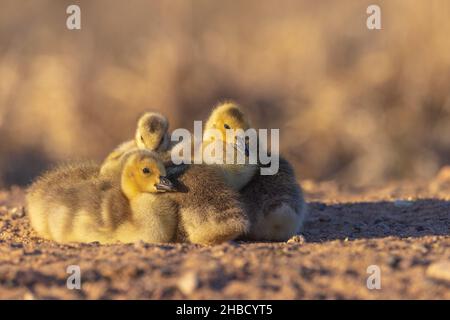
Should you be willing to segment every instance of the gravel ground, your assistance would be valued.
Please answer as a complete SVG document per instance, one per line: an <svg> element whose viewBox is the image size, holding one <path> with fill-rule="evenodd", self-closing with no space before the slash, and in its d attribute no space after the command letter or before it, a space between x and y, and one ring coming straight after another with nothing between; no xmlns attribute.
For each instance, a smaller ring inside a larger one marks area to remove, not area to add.
<svg viewBox="0 0 450 320"><path fill-rule="evenodd" d="M0 192L0 299L251 299L450 299L450 198L450 169L444 168L433 181L392 183L376 188L364 189L360 188L344 189L331 182L327 183L302 182L310 206L310 215L303 234L281 243L260 243L232 242L210 247L187 244L158 244L100 245L96 243L63 245L41 239L31 230L23 208L24 189L16 187ZM69 265L80 265L81 277L81 289L69 290L65 284L69 275L66 271ZM366 283L369 275L367 268L373 264L380 268L381 288L369 290Z"/></svg>

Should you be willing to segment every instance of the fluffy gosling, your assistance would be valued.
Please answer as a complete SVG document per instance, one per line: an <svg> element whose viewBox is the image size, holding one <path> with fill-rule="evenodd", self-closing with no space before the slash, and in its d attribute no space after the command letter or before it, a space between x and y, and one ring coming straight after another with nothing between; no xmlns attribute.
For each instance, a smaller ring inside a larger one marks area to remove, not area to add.
<svg viewBox="0 0 450 320"><path fill-rule="evenodd" d="M152 151L163 153L169 149L170 145L170 138L168 132L169 124L167 119L161 114L153 112L147 112L139 118L134 139L125 142L121 144L109 154L102 164L100 171L101 175L113 175L119 173L120 171L121 160L125 153L137 148L142 150L146 149Z"/></svg>
<svg viewBox="0 0 450 320"><path fill-rule="evenodd" d="M207 245L217 244L226 241L233 240L244 235L248 232L249 224L248 218L241 202L239 193L230 188L223 179L219 171L214 166L204 165L186 165L184 171L179 171L174 175L169 177L175 182L176 189L180 192L164 194L162 198L169 198L177 203L179 210L179 226L177 234L177 241L182 242L188 242Z"/></svg>
<svg viewBox="0 0 450 320"><path fill-rule="evenodd" d="M224 154L227 144L232 146L236 150L235 154L235 161L238 153L243 151L239 147L238 137L234 134L227 139L226 132L227 129L235 130L240 129L246 130L250 128L249 122L239 106L233 102L226 102L221 104L220 104L214 108L205 125L203 140L203 145L206 146L211 143L216 143L217 137L211 133L210 129L216 129L220 134L220 139L223 144ZM258 168L257 165L247 164L237 164L236 160L234 164L227 164L225 163L217 166L221 171L223 177L229 186L238 191L248 183L255 174ZM248 160L248 155L246 154L246 160Z"/></svg>
<svg viewBox="0 0 450 320"><path fill-rule="evenodd" d="M254 240L285 241L300 231L307 213L307 207L303 197L302 190L296 179L294 170L286 159L280 157L279 170L275 175L261 175L255 172L261 165L232 165L222 166L227 183L240 192L250 221L250 229L244 238ZM241 129L245 131L250 128L249 120L237 104L228 102L215 107L205 127L218 129L226 143L236 143L236 137L231 141L227 141L226 129Z"/></svg>
<svg viewBox="0 0 450 320"><path fill-rule="evenodd" d="M45 174L30 186L26 193L27 212L32 226L41 237L59 242L87 242L98 241L102 243L110 243L118 241L126 243L139 241L152 242L166 242L173 241L176 234L178 221L177 212L177 205L169 199L160 197L160 192L173 191L173 185L165 176L165 168L153 152L139 150L130 152L125 157L120 179L115 179L99 175L99 167L91 164L65 165Z"/></svg>
<svg viewBox="0 0 450 320"><path fill-rule="evenodd" d="M246 238L252 240L275 241L286 241L301 231L307 212L307 206L303 196L302 190L296 179L295 173L288 161L280 156L279 161L279 169L277 173L273 175L264 175L256 174L250 182L240 191L243 201L246 206L246 210L251 222L251 226Z"/></svg>

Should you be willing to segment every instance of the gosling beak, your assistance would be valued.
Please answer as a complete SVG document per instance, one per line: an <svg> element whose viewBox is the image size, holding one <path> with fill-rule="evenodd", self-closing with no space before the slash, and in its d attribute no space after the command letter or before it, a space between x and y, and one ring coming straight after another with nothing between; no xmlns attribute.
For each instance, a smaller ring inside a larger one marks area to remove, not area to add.
<svg viewBox="0 0 450 320"><path fill-rule="evenodd" d="M175 187L174 186L171 181L167 178L162 176L160 176L160 181L155 186L157 190L162 192L169 191L176 191Z"/></svg>
<svg viewBox="0 0 450 320"><path fill-rule="evenodd" d="M248 143L247 143L241 138L237 138L236 141L236 147L235 147L239 152L244 153L246 157L249 157L249 148Z"/></svg>
<svg viewBox="0 0 450 320"><path fill-rule="evenodd" d="M246 142L245 144L245 154L248 158L250 153L249 150L249 146Z"/></svg>

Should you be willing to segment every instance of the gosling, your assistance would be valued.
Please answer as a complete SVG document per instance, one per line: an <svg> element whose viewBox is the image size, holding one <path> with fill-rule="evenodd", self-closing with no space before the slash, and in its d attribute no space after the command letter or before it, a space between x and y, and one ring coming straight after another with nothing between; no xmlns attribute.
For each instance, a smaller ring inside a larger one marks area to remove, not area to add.
<svg viewBox="0 0 450 320"><path fill-rule="evenodd" d="M212 143L221 143L225 154L225 148L230 145L235 149L234 156L236 161L238 152L243 152L242 148L239 150L239 138L235 133L227 139L226 130L230 129L234 130L241 129L246 130L250 128L250 124L238 105L233 102L224 102L214 108L206 123L203 138L203 148ZM238 164L235 160L233 165L224 163L217 166L227 184L237 191L241 190L253 177L256 173L258 166L253 164L248 164L248 154L245 154L246 164ZM212 133L211 129L215 129L220 133L220 137L217 137ZM215 141L219 138L222 141ZM243 151L247 152L248 150Z"/></svg>
<svg viewBox="0 0 450 320"><path fill-rule="evenodd" d="M158 195L161 200L158 204L175 204L177 211L177 228L174 242L185 242L206 245L212 245L236 239L243 236L248 232L250 223L239 194L226 184L217 168L212 166L191 164L193 165L174 165L166 169L168 177L172 183L173 189L177 191ZM155 206L155 211L159 208Z"/></svg>
<svg viewBox="0 0 450 320"><path fill-rule="evenodd" d="M257 174L253 178L241 191L242 199L246 206L246 210L251 222L251 227L246 237L248 240L272 241L286 241L301 231L307 214L307 207L301 187L297 182L294 170L287 160L280 156L279 159L279 169L277 173L273 175L263 175Z"/></svg>
<svg viewBox="0 0 450 320"><path fill-rule="evenodd" d="M216 167L207 165L193 165L178 166L179 169L171 174L170 179L173 181L178 192L174 193L170 193L162 195L163 198L168 198L176 202L179 208L179 225L176 240L178 242L187 242L207 245L211 245L236 239L245 235L249 229L249 220L242 204L239 193L235 191L226 184Z"/></svg>
<svg viewBox="0 0 450 320"><path fill-rule="evenodd" d="M168 131L169 125L168 120L161 114L153 112L147 112L140 117L138 121L134 139L124 142L114 149L107 157L102 164L100 171L101 175L114 175L120 173L121 161L122 157L128 152L134 149L144 149L157 152L163 155L170 147L170 139Z"/></svg>
<svg viewBox="0 0 450 320"><path fill-rule="evenodd" d="M39 236L51 240L64 243L69 242L88 242L113 243L118 241L126 243L135 242L140 240L153 243L168 242L173 241L176 235L178 221L177 212L177 205L168 198L161 198L160 193L173 190L173 185L165 176L165 168L154 152L138 150L127 153L123 160L123 164L120 179L115 179L99 175L99 167L89 163L85 164L65 165L45 174L30 186L26 193L27 212L32 226Z"/></svg>
<svg viewBox="0 0 450 320"><path fill-rule="evenodd" d="M235 170L232 165L222 166L228 183L234 188L240 191L250 222L250 228L245 238L251 240L276 241L285 241L294 235L300 232L307 213L307 207L303 197L302 190L296 179L294 170L286 159L280 157L279 170L275 175L265 175L255 174L255 165L246 164L242 165L235 165ZM250 128L249 121L238 105L233 102L226 102L215 108L207 122L206 128L214 128L220 131L225 143L236 144L237 137L233 135L233 141L227 141L226 129L241 129L245 131ZM260 163L256 168L261 167Z"/></svg>

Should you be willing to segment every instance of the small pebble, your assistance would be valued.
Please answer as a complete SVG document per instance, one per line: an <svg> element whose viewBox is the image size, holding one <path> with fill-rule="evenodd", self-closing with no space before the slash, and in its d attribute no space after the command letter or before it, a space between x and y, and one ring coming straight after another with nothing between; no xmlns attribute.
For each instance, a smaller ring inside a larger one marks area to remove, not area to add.
<svg viewBox="0 0 450 320"><path fill-rule="evenodd" d="M24 217L24 212L23 208L14 207L11 211L11 215L13 219Z"/></svg>
<svg viewBox="0 0 450 320"><path fill-rule="evenodd" d="M306 241L303 235L296 235L292 237L287 241L287 243L291 243L304 244Z"/></svg>
<svg viewBox="0 0 450 320"><path fill-rule="evenodd" d="M30 292L26 292L23 297L24 300L35 300L35 296Z"/></svg>
<svg viewBox="0 0 450 320"><path fill-rule="evenodd" d="M437 281L444 282L448 284L450 284L450 261L441 261L432 264L427 268L426 273L427 277Z"/></svg>
<svg viewBox="0 0 450 320"><path fill-rule="evenodd" d="M422 253L423 254L424 254L428 253L429 249L424 245L420 244L413 244L412 247L413 249Z"/></svg>
<svg viewBox="0 0 450 320"><path fill-rule="evenodd" d="M189 295L194 292L194 290L198 288L199 284L199 279L197 273L193 272L190 272L185 274L178 280L177 285L177 286L182 293L186 295Z"/></svg>

